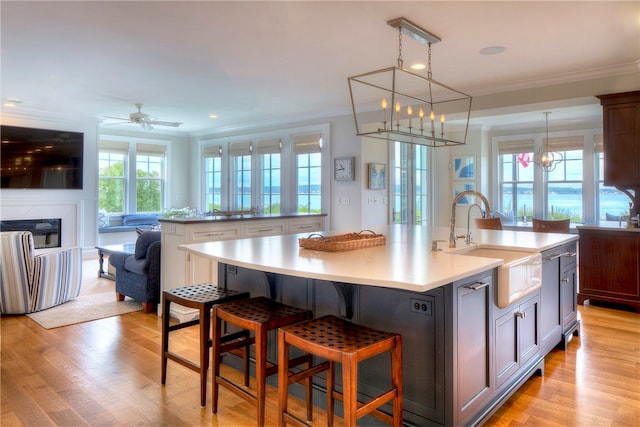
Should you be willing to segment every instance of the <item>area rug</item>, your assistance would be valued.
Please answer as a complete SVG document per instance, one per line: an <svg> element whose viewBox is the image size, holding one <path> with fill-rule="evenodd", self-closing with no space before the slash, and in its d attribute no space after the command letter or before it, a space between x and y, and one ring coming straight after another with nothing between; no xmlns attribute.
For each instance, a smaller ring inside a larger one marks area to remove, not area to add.
<svg viewBox="0 0 640 427"><path fill-rule="evenodd" d="M104 292L102 293L82 294L76 299L52 308L34 313L26 315L46 329L50 329L119 315L132 312L139 311L142 309L141 303L134 300L127 299L121 302L116 301L114 292Z"/></svg>

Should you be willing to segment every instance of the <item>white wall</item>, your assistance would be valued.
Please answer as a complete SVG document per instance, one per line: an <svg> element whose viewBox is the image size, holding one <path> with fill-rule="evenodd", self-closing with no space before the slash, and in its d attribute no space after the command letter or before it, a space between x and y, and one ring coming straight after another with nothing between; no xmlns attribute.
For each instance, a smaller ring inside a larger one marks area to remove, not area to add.
<svg viewBox="0 0 640 427"><path fill-rule="evenodd" d="M0 219L10 219L56 217L63 217L63 247L81 246L85 257L96 256L95 248L97 241L97 206L98 200L97 189L98 169L97 171L99 131L97 120L88 117L73 119L61 117L26 117L4 115L1 124L16 126L71 131L84 133L84 165L82 190L71 190L3 189L0 194ZM118 135L124 138L128 136L141 139L150 138L155 141L161 139L170 141L170 164L175 165L169 172L169 193L171 202L181 207L188 203L188 191L190 164L189 159L189 138L184 135L162 135L144 132L127 132L108 130L110 135Z"/></svg>
<svg viewBox="0 0 640 427"><path fill-rule="evenodd" d="M84 133L84 155L83 190L46 190L30 189L26 190L8 189L3 189L0 194L0 219L31 219L55 217L63 218L62 227L62 247L73 247L94 248L96 239L97 205L96 189L97 185L97 173L94 165L97 164L97 122L92 120L74 121L61 118L35 118L4 115L2 119L2 124L15 126L71 131Z"/></svg>

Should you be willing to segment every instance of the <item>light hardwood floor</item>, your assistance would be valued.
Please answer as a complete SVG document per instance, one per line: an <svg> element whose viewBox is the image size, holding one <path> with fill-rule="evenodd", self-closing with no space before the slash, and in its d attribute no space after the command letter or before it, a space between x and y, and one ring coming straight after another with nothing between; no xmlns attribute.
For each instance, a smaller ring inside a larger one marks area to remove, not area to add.
<svg viewBox="0 0 640 427"><path fill-rule="evenodd" d="M160 385L160 320L156 315L138 312L47 331L25 316L4 316L1 320L0 426L114 426L159 426L253 426L256 409L224 388L220 389L220 407L217 415L211 415L210 388L206 409L199 406L199 381L196 373L169 361L167 385ZM497 426L640 426L640 315L626 311L587 305L581 308L582 336L572 341L567 352L555 350L546 358L545 377L532 377L496 413L486 425ZM197 361L198 328L188 328L172 335L172 348ZM97 260L85 260L85 285L113 289L113 282L96 278ZM267 425L276 425L277 390L269 388L267 400ZM326 415L317 408L314 425L326 425Z"/></svg>

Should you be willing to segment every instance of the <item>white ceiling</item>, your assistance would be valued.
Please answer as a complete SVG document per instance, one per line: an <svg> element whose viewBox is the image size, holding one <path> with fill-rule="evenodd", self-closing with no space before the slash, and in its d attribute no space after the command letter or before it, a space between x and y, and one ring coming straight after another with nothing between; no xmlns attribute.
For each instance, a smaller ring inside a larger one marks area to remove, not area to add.
<svg viewBox="0 0 640 427"><path fill-rule="evenodd" d="M398 32L385 22L402 15L443 39L433 46L433 78L475 96L637 72L640 64L640 1L495 1L406 1L282 1L194 1L103 1L1 1L1 21L1 100L20 99L16 108L2 107L3 114L44 115L57 114L98 119L104 115L126 117L135 110L134 103L144 103L143 110L160 120L184 122L179 129L190 134L255 125L287 123L310 118L350 114L347 76L396 64L398 52ZM426 60L426 46L404 37L403 52L404 65ZM566 109L566 116L600 114L600 109L590 106ZM505 53L489 56L479 54L481 48L504 45ZM506 120L524 120L522 111ZM207 118L210 113L218 114L218 119ZM536 121L545 120L538 110ZM483 117L486 123L496 119Z"/></svg>

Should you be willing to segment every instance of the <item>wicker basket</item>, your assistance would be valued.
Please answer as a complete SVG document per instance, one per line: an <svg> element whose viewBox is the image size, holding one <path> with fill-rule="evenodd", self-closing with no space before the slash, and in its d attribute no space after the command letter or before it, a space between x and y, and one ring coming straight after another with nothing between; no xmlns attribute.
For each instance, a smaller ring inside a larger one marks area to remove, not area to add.
<svg viewBox="0 0 640 427"><path fill-rule="evenodd" d="M307 238L299 238L299 245L304 248L330 252L339 252L384 245L386 244L386 237L381 234L377 234L370 230L363 230L358 233L350 233L332 236L325 236L318 234L312 234Z"/></svg>

